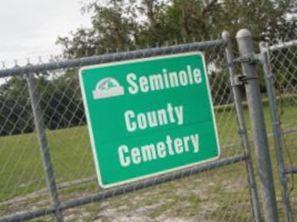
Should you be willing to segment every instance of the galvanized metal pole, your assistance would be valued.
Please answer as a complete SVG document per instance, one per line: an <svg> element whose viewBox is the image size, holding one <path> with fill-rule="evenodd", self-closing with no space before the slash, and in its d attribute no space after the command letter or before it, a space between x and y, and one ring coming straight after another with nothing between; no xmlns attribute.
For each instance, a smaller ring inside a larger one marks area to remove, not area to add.
<svg viewBox="0 0 297 222"><path fill-rule="evenodd" d="M289 193L287 185L287 177L285 173L285 165L283 156L282 145L282 133L280 120L277 109L277 101L276 94L274 86L274 77L270 66L268 45L262 41L260 44L261 55L265 77L266 87L269 101L271 118L272 122L272 126L274 142L279 175L280 180L282 189L282 196L285 208L285 216L286 222L292 222L293 220L292 209L290 203Z"/></svg>
<svg viewBox="0 0 297 222"><path fill-rule="evenodd" d="M254 142L255 147L256 151L256 157L258 164L258 169L260 180L262 187L263 201L263 209L264 213L265 221L270 222L278 222L278 216L276 199L270 155L269 151L267 135L264 118L263 108L261 100L261 96L260 91L259 82L256 69L256 64L251 62L252 60L246 60L242 58L251 58L254 54L253 42L252 37L250 31L246 29L243 29L238 32L236 36L240 54L242 59L242 67L243 73L245 78L244 79L247 83L245 86L247 97L250 116L252 123Z"/></svg>
<svg viewBox="0 0 297 222"><path fill-rule="evenodd" d="M63 222L63 216L62 212L58 209L60 202L58 196L57 188L53 169L47 141L45 133L45 129L44 125L42 112L40 106L40 99L39 95L37 91L36 83L33 74L27 74L26 77L29 92L34 119L35 128L37 135L42 159L46 181L47 186L50 193L55 211L55 216L58 222Z"/></svg>
<svg viewBox="0 0 297 222"><path fill-rule="evenodd" d="M244 118L242 103L242 96L239 87L240 87L238 83L236 83L235 79L236 77L234 63L233 64L234 56L232 51L232 47L229 32L225 31L222 33L222 37L227 43L225 50L226 58L227 60L230 79L232 90L234 101L235 108L237 116L238 130L241 140L242 146L244 150L244 153L246 157L245 162L247 174L247 178L249 186L249 190L251 199L251 203L253 212L253 218L255 222L261 222L261 214L259 201L257 187L254 173L254 169L250 153L251 148L247 133L246 126Z"/></svg>

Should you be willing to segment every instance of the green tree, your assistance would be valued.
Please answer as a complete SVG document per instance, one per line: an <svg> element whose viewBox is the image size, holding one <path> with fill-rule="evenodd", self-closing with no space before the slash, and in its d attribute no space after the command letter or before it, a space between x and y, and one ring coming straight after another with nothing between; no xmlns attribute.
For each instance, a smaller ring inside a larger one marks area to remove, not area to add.
<svg viewBox="0 0 297 222"><path fill-rule="evenodd" d="M80 93L77 75L77 70L69 70L64 73L60 73L57 75L35 75L38 93L40 96L40 103L43 114L45 126L49 129L55 129L81 125L85 123L85 119L83 105ZM26 79L22 76L12 77L5 83L0 86L0 135L13 135L15 134L32 132L34 128L33 121L32 111Z"/></svg>
<svg viewBox="0 0 297 222"><path fill-rule="evenodd" d="M297 30L296 17L288 18L289 13L295 13L296 5L297 4L295 0L227 0L111 0L106 6L97 1L84 5L85 11L91 15L92 27L88 29L79 29L67 37L59 37L57 43L64 47L64 56L72 58L103 53L107 51L125 50L129 48L152 46L156 44L164 44L165 42L180 41L185 40L190 41L195 38L197 40L207 40L214 36L218 36L224 30L228 30L234 36L237 31L244 27L249 28L252 32L255 39L260 40L278 41L286 36L296 36Z"/></svg>
<svg viewBox="0 0 297 222"><path fill-rule="evenodd" d="M26 80L22 77L12 77L6 82L0 86L0 135L11 135L21 133L31 132L33 130L31 109L30 105L30 101L28 99L28 89L26 84Z"/></svg>

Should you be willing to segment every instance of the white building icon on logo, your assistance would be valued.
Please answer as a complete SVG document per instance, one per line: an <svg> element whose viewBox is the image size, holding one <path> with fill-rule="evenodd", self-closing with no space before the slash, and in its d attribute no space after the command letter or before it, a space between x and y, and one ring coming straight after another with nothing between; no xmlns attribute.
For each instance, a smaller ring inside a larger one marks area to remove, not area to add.
<svg viewBox="0 0 297 222"><path fill-rule="evenodd" d="M109 77L108 77L101 80L97 83L96 87L93 91L93 97L96 101L96 99L100 99L117 96L124 95L124 89L118 82L118 81L113 78Z"/></svg>

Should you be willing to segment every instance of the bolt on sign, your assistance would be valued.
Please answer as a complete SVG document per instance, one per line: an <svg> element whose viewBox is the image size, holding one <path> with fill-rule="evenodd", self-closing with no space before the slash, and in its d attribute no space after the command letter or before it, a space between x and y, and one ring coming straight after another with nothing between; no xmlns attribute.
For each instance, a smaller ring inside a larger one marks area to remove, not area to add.
<svg viewBox="0 0 297 222"><path fill-rule="evenodd" d="M203 54L196 52L132 60L86 67L81 69L79 76L93 153L99 184L105 188L169 172L213 160L219 157L220 151L212 102Z"/></svg>

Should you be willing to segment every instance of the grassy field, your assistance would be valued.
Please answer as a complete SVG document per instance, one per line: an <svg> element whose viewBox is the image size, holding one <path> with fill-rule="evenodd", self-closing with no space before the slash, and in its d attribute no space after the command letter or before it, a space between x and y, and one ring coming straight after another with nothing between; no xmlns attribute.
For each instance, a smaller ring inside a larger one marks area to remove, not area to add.
<svg viewBox="0 0 297 222"><path fill-rule="evenodd" d="M244 164L241 163L208 172L188 178L147 189L106 201L100 205L94 204L66 211L70 217L74 212L81 216L81 211L89 213L83 218L91 218L90 221L98 217L105 221L112 221L112 216L125 217L129 214L145 216L138 221L150 221L150 218L157 218L161 221L165 221L164 217L172 217L177 216L188 218L194 217L197 213L197 209L202 209L203 221L215 221L223 217L227 221L250 221L250 216L248 192L246 181ZM25 134L0 138L0 203L5 201L8 203L0 205L0 216L19 210L32 209L32 206L46 206L49 202L46 195L34 195L19 201L17 207L10 206L9 199L17 200L21 196L28 195L45 187L42 164L37 141L35 134ZM88 177L93 177L95 174L87 130L85 126L46 132L55 172L58 183L67 182ZM232 156L243 153L239 143L234 110L222 108L216 110L216 117L222 149L222 157ZM99 189L95 183L77 185L61 191L62 200L76 197L95 192ZM287 104L282 108L286 111L282 114L282 121L285 128L297 127L297 107ZM290 151L290 156L293 162L297 164L296 134L286 137L286 149ZM270 119L269 110L265 107L265 117L268 123ZM106 216L99 212L106 208ZM271 123L267 125L268 131L271 132ZM244 118L248 119L248 114L246 109ZM172 208L173 203L177 206ZM273 155L273 162L276 162Z"/></svg>

